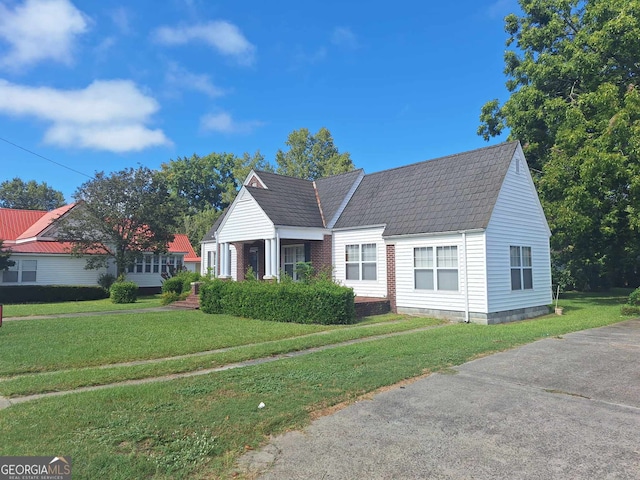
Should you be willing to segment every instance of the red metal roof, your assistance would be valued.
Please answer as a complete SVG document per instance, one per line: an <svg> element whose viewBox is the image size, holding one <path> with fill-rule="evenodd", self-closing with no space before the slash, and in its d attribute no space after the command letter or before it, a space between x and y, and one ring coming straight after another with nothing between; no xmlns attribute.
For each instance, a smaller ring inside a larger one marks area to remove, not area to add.
<svg viewBox="0 0 640 480"><path fill-rule="evenodd" d="M0 208L0 239L5 240L5 247L9 247L13 253L52 254L69 254L71 243L63 242L36 240L37 236L47 228L53 221L73 208L77 204L73 203L49 212L38 210L24 210ZM202 259L197 256L185 234L176 234L173 241L168 245L168 253L183 253L185 262L198 262ZM34 240L16 244L14 240L26 240L32 239Z"/></svg>
<svg viewBox="0 0 640 480"><path fill-rule="evenodd" d="M40 241L34 240L34 241L13 245L10 246L11 253L48 254L69 254L71 247L71 243L66 242L46 241Z"/></svg>
<svg viewBox="0 0 640 480"><path fill-rule="evenodd" d="M27 210L0 208L0 239L7 242L15 240L37 222L42 217L48 213L46 211L36 210Z"/></svg>
<svg viewBox="0 0 640 480"><path fill-rule="evenodd" d="M197 256L190 243L187 234L175 234L174 239L169 245L168 250L172 253L185 253L184 260L186 262L200 262L201 258Z"/></svg>

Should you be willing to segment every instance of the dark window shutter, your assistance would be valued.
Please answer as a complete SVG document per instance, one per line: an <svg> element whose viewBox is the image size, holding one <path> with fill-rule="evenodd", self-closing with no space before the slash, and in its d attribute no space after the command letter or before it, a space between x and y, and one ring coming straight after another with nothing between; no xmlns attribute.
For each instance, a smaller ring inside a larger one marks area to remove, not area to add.
<svg viewBox="0 0 640 480"><path fill-rule="evenodd" d="M311 262L311 244L308 242L307 241L304 245L304 250L305 262Z"/></svg>

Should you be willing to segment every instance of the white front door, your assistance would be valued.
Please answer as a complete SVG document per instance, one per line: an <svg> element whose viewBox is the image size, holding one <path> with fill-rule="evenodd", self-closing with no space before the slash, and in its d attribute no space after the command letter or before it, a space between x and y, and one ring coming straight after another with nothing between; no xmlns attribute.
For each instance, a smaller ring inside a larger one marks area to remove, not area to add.
<svg viewBox="0 0 640 480"><path fill-rule="evenodd" d="M295 280L299 280L298 279L295 267L298 262L305 262L305 252L304 245L289 245L287 246L283 246L283 264L282 268L286 274Z"/></svg>

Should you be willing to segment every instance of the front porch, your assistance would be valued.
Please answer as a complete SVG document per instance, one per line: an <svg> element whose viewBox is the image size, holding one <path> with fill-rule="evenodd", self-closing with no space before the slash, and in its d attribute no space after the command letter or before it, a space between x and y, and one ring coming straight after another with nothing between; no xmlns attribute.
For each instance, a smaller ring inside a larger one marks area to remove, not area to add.
<svg viewBox="0 0 640 480"><path fill-rule="evenodd" d="M248 271L259 280L278 280L284 273L297 281L296 263L309 262L316 272L332 269L332 236L324 235L321 240L293 238L260 239L238 242L231 242L219 245L221 263L216 275L222 278L233 277L240 281L246 279ZM231 261L230 246L235 250L235 262ZM235 272L230 271L234 262Z"/></svg>

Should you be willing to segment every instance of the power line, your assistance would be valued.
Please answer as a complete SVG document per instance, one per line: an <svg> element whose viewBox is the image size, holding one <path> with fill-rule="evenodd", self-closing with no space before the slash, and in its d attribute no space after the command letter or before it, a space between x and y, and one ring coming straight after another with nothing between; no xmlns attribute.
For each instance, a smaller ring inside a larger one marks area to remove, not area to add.
<svg viewBox="0 0 640 480"><path fill-rule="evenodd" d="M31 154L41 158L54 164L78 174L82 175L92 180L94 177L83 172L81 172L44 156L30 150L14 143L4 138L0 137L0 141L1 140L13 146Z"/></svg>

